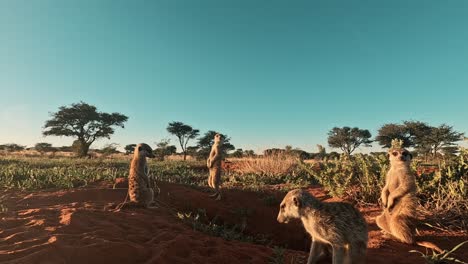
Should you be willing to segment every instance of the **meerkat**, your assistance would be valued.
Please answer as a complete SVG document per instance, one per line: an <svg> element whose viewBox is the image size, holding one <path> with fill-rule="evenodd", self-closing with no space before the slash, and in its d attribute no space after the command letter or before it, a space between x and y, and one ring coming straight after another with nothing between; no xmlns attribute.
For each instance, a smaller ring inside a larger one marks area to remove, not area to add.
<svg viewBox="0 0 468 264"><path fill-rule="evenodd" d="M128 196L131 204L141 206L147 208L154 206L154 192L150 185L149 170L147 164L146 158L153 158L155 157L152 150L150 146L144 143L140 143L135 147L134 154L130 165L129 178Z"/></svg>
<svg viewBox="0 0 468 264"><path fill-rule="evenodd" d="M437 251L441 252L442 250L431 242L415 240L415 229L417 218L419 217L418 208L418 200L416 194L417 190L416 179L410 168L412 157L411 153L407 150L401 147L401 142L392 147L389 151L390 168L386 176L386 182L381 192L381 197L383 208L382 214L376 217L376 223L380 228L400 241L409 244L417 244L421 246L431 248Z"/></svg>
<svg viewBox="0 0 468 264"><path fill-rule="evenodd" d="M334 264L349 263L365 263L368 235L366 221L358 210L350 204L342 202L334 202L326 203L322 202L306 191L300 189L296 189L287 193L280 205L280 210L276 221L282 223L287 223L292 219L301 219L305 230L310 234L312 241L307 264L314 264L325 255L326 249L331 248L333 261Z"/></svg>
<svg viewBox="0 0 468 264"><path fill-rule="evenodd" d="M221 169L222 153L222 148L221 150L222 142L222 137L220 134L216 134L214 138L214 143L211 149L210 154L207 160L207 167L209 168L209 172L208 185L215 190L215 194L209 195L212 197L216 197L216 200L221 200L221 193L219 188L221 183L221 175L222 167Z"/></svg>

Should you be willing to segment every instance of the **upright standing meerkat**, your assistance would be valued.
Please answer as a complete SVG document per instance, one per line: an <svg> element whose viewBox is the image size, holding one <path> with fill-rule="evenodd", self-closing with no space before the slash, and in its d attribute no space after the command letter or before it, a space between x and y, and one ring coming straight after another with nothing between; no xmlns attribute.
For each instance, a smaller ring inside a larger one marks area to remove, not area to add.
<svg viewBox="0 0 468 264"><path fill-rule="evenodd" d="M396 140L392 140L392 146L389 151L390 168L386 176L386 183L381 192L381 199L384 208L382 214L376 217L376 222L379 227L387 233L392 235L398 240L404 243L411 244L416 244L433 249L440 252L443 251L438 247L430 242L415 240L415 227L418 215L418 200L416 194L417 190L416 179L410 168L412 157L411 153L402 147L402 141Z"/></svg>
<svg viewBox="0 0 468 264"><path fill-rule="evenodd" d="M146 158L153 158L155 157L152 150L150 146L144 143L139 143L135 148L133 158L131 162L129 174L129 182L128 195L130 199L130 203L136 205L148 208L152 206L154 202L154 192L150 185L149 174L149 170L147 164Z"/></svg>
<svg viewBox="0 0 468 264"><path fill-rule="evenodd" d="M207 160L207 166L209 169L209 174L208 183L209 187L215 189L215 193L209 196L216 197L216 200L221 200L221 193L219 188L221 183L221 173L222 169L221 165L222 159L222 148L221 150L222 142L222 137L220 134L216 134L214 138L214 143L211 149L210 154Z"/></svg>
<svg viewBox="0 0 468 264"><path fill-rule="evenodd" d="M287 223L291 219L301 219L305 229L311 236L312 242L308 259L307 264L315 264L325 253L325 249L331 247L333 254L333 264L350 263L365 263L368 236L367 227L365 220L359 211L350 204L342 202L336 202L326 203L322 202L306 191L299 189L288 192L281 203L277 221L281 223Z"/></svg>

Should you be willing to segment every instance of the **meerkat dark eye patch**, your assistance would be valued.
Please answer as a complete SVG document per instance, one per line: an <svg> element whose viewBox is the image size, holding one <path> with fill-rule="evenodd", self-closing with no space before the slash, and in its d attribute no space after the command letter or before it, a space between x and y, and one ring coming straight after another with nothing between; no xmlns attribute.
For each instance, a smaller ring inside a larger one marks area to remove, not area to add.
<svg viewBox="0 0 468 264"><path fill-rule="evenodd" d="M407 156L409 153L406 151L402 152L403 157L404 156Z"/></svg>
<svg viewBox="0 0 468 264"><path fill-rule="evenodd" d="M398 156L398 152L392 152L393 157L394 156Z"/></svg>

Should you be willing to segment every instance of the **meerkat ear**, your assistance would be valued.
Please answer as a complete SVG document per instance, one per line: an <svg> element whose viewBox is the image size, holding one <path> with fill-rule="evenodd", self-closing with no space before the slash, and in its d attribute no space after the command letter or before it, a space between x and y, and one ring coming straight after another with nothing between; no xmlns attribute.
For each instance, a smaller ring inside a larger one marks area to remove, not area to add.
<svg viewBox="0 0 468 264"><path fill-rule="evenodd" d="M301 202L299 198L297 197L293 197L293 202L296 207L300 208L301 206Z"/></svg>
<svg viewBox="0 0 468 264"><path fill-rule="evenodd" d="M138 151L141 151L142 150L142 146L139 146L138 149Z"/></svg>
<svg viewBox="0 0 468 264"><path fill-rule="evenodd" d="M413 156L410 152L409 154L410 160L414 159L413 158Z"/></svg>

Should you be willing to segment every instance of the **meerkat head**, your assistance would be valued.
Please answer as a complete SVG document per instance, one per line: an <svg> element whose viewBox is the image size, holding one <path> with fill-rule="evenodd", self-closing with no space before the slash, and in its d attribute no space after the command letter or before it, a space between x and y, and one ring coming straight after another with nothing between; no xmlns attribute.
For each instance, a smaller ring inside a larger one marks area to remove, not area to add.
<svg viewBox="0 0 468 264"><path fill-rule="evenodd" d="M280 210L277 219L278 223L288 223L291 219L295 219L300 218L300 210L304 205L305 198L306 192L300 189L296 189L291 191L287 193L280 205Z"/></svg>
<svg viewBox="0 0 468 264"><path fill-rule="evenodd" d="M389 150L389 155L390 163L393 164L403 164L410 165L412 158L412 154L407 150L403 148L394 148Z"/></svg>
<svg viewBox="0 0 468 264"><path fill-rule="evenodd" d="M153 152L152 148L148 145L144 143L139 143L135 148L134 154L135 156L144 157L154 158L155 156L153 153Z"/></svg>
<svg viewBox="0 0 468 264"><path fill-rule="evenodd" d="M220 143L222 140L222 135L218 133L217 133L214 138L214 142L216 143Z"/></svg>

